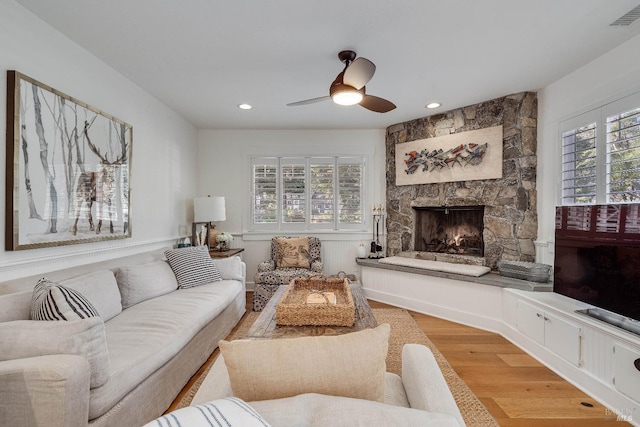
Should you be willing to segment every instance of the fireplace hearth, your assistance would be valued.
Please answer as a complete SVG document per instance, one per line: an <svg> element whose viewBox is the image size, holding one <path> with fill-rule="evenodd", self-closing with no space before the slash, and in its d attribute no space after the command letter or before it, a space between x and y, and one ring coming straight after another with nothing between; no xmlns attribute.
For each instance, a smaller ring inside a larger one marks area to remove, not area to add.
<svg viewBox="0 0 640 427"><path fill-rule="evenodd" d="M484 206L446 206L442 207L413 207L415 212L414 249L419 251L483 257L484 253L483 230Z"/></svg>

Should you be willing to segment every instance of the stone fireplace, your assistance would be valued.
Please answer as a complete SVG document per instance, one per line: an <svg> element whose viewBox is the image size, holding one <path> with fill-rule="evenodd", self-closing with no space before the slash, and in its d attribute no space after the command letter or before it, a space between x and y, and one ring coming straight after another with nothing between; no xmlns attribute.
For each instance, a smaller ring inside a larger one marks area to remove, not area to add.
<svg viewBox="0 0 640 427"><path fill-rule="evenodd" d="M483 257L484 253L483 228L484 206L448 206L446 207L413 207L415 212L414 231L414 250L419 251L463 255Z"/></svg>
<svg viewBox="0 0 640 427"><path fill-rule="evenodd" d="M386 132L387 204L387 257L403 252L414 252L418 257L432 258L433 240L444 239L446 244L440 248L442 255L436 255L436 259L486 265L495 270L497 261L504 260L535 261L535 240L537 236L536 189L537 99L536 93L522 92L440 114L390 126ZM395 186L395 156L396 146L411 141L490 127L503 125L503 177L496 179ZM433 229L434 225L423 225L423 212L452 212L453 207L467 209L465 215L469 213L471 207L482 207L481 221L473 219L471 227L464 228L457 219L449 227L458 227L442 234L437 229L448 225L436 225L435 237L422 237L425 227ZM477 237L481 239L481 249L470 247ZM460 247L451 246L450 241L456 244L456 236ZM464 250L456 253L466 240Z"/></svg>

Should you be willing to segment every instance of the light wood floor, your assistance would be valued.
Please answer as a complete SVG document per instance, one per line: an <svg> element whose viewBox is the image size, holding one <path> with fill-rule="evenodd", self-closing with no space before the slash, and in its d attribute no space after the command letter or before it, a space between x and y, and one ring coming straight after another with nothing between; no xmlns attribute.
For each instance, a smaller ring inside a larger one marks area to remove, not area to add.
<svg viewBox="0 0 640 427"><path fill-rule="evenodd" d="M409 311L420 327L442 353L457 373L488 409L500 426L509 427L597 427L609 425L622 427L630 425L616 420L616 415L585 394L501 336L496 334L419 313ZM184 394L199 377L207 366L212 363L218 353L217 349L205 364L193 377L168 410L172 411ZM386 304L370 301L371 308L394 308ZM247 292L247 312L251 310L251 293Z"/></svg>

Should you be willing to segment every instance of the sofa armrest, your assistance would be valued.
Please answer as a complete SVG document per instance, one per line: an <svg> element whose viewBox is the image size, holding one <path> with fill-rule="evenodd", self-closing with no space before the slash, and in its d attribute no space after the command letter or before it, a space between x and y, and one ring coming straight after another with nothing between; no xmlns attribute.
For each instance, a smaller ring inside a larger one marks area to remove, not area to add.
<svg viewBox="0 0 640 427"><path fill-rule="evenodd" d="M447 414L454 416L461 427L465 426L464 421L443 375L432 353L426 346L417 344L406 344L402 351L402 380L410 407L416 409Z"/></svg>
<svg viewBox="0 0 640 427"><path fill-rule="evenodd" d="M90 370L89 363L84 357L75 355L48 355L0 362L0 425L8 426L67 427L86 426L88 422Z"/></svg>
<svg viewBox="0 0 640 427"><path fill-rule="evenodd" d="M273 271L275 268L275 262L273 261L265 261L267 262L262 262L258 264L257 268L257 272L260 273Z"/></svg>
<svg viewBox="0 0 640 427"><path fill-rule="evenodd" d="M311 264L310 268L312 272L317 273L323 273L323 262L321 261L313 261Z"/></svg>

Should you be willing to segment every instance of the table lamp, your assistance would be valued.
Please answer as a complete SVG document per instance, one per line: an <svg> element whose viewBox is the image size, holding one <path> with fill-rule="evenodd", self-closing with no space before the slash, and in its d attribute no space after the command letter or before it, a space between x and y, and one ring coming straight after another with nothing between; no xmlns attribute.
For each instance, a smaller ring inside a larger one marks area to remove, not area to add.
<svg viewBox="0 0 640 427"><path fill-rule="evenodd" d="M214 221L222 221L226 220L225 203L225 198L220 196L195 197L194 200L194 221L192 227L192 240L194 246L202 244L210 244L211 230L215 228ZM198 239L197 224L205 224L206 230L206 235L204 239Z"/></svg>

